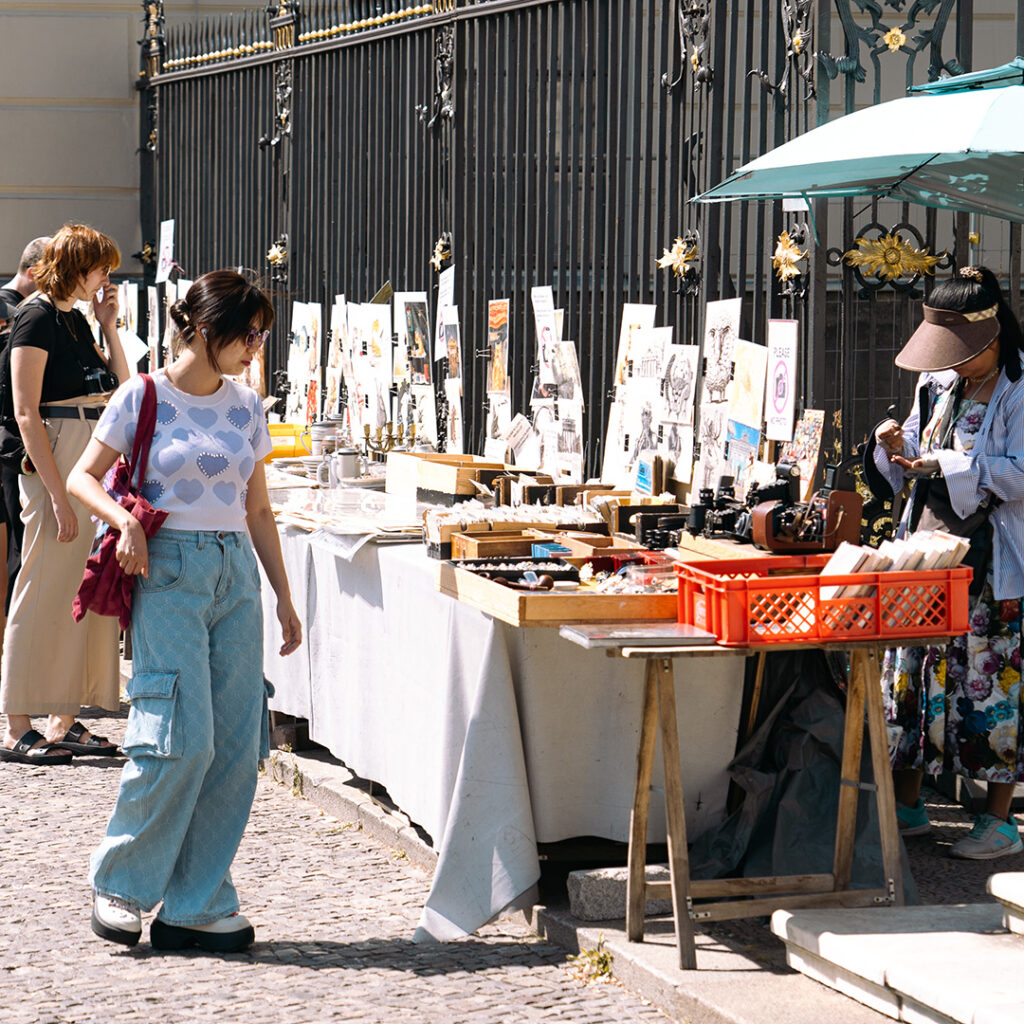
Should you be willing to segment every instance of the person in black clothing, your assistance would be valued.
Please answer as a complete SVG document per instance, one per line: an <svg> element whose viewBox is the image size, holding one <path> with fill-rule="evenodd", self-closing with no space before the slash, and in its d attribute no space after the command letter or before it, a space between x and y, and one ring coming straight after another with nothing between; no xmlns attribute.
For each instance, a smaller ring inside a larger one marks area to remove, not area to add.
<svg viewBox="0 0 1024 1024"><path fill-rule="evenodd" d="M117 290L110 286L109 272L120 264L120 254L113 240L87 226L68 224L55 234L33 271L39 293L17 308L6 352L0 354L0 391L13 409L14 428L23 440L26 460L20 476L4 462L4 489L14 486L20 495L20 518L23 526L22 565L12 588L0 677L0 711L8 717L0 748L0 760L34 764L66 762L67 752L118 755L117 746L91 734L74 718L82 705L118 708L117 620L91 615L76 624L69 613L95 533L86 508L67 494L65 479L90 439L107 395L130 376L116 326L118 310ZM83 315L73 307L77 301L91 302L110 356L100 350ZM0 451L8 451L12 436L11 419L5 418L0 436ZM45 737L31 728L30 715L49 715Z"/></svg>
<svg viewBox="0 0 1024 1024"><path fill-rule="evenodd" d="M0 290L0 303L4 302L15 307L31 295L36 289L34 278L34 267L42 257L50 238L44 236L33 240L26 246L21 256L17 272Z"/></svg>
<svg viewBox="0 0 1024 1024"><path fill-rule="evenodd" d="M17 306L35 292L34 267L42 257L50 240L47 235L33 240L23 249L16 274L0 289L0 353L7 347L10 324ZM6 622L7 605L12 581L9 573L17 573L22 530L18 510L18 492L15 486L10 503L6 501L0 489L0 594L5 596L3 614L0 618L0 641ZM10 522L17 532L17 547L13 552L9 547ZM14 520L9 519L13 506Z"/></svg>

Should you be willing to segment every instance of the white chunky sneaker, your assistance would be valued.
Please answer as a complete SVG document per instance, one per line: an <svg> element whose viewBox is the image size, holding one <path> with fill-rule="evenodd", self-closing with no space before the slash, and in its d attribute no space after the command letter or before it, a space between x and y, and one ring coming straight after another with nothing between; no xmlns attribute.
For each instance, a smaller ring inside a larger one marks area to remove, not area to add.
<svg viewBox="0 0 1024 1024"><path fill-rule="evenodd" d="M96 893L94 897L91 921L91 927L95 934L107 940L133 947L139 940L141 933L141 915L139 909L125 900Z"/></svg>
<svg viewBox="0 0 1024 1024"><path fill-rule="evenodd" d="M157 917L151 925L150 940L153 948L163 950L178 950L194 947L207 951L228 953L242 951L254 942L255 934L252 925L244 915L236 913L205 924L185 926L168 924Z"/></svg>

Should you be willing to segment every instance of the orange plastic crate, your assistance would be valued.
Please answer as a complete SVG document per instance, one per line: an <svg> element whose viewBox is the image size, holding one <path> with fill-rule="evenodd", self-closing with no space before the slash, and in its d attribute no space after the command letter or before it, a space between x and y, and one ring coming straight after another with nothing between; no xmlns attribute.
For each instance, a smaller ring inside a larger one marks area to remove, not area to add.
<svg viewBox="0 0 1024 1024"><path fill-rule="evenodd" d="M678 620L713 632L721 644L728 646L753 646L801 642L829 642L877 639L903 643L915 637L936 637L967 632L971 568L929 571L865 573L830 576L819 575L829 555L757 557L676 565L679 581ZM858 587L862 596L834 596L833 587Z"/></svg>

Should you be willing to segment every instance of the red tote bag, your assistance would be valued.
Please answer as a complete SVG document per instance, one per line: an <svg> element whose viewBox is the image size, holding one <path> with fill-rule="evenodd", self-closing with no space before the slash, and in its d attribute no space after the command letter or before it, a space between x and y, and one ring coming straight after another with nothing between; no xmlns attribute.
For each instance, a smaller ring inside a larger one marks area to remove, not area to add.
<svg viewBox="0 0 1024 1024"><path fill-rule="evenodd" d="M133 590L135 579L124 572L116 559L116 547L121 532L109 527L105 532L98 547L88 558L81 584L72 606L72 617L78 623L88 611L118 618L122 630L129 626ZM121 456L114 469L111 487L112 496L139 521L148 539L154 535L167 517L167 511L154 509L139 491L144 480L156 421L156 396L154 382L149 375L143 373L144 391L130 462Z"/></svg>

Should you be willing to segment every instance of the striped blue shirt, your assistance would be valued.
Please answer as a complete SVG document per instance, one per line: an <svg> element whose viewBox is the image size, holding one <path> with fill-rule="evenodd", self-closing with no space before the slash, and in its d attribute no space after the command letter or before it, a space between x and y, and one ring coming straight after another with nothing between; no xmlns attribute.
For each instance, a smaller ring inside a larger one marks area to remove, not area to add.
<svg viewBox="0 0 1024 1024"><path fill-rule="evenodd" d="M1024 377L1012 383L1001 371L972 450L967 452L942 449L932 453L937 459L948 489L953 510L963 519L972 514L987 497L994 495L1003 500L990 517L993 527L993 596L998 600L1021 598L1024 594ZM873 461L897 493L905 482L902 468L890 462L882 445L876 445ZM916 402L915 409L903 424L905 457L912 459L919 457L919 416ZM947 371L934 377L956 379L955 373ZM930 375L923 375L918 384L926 383Z"/></svg>

